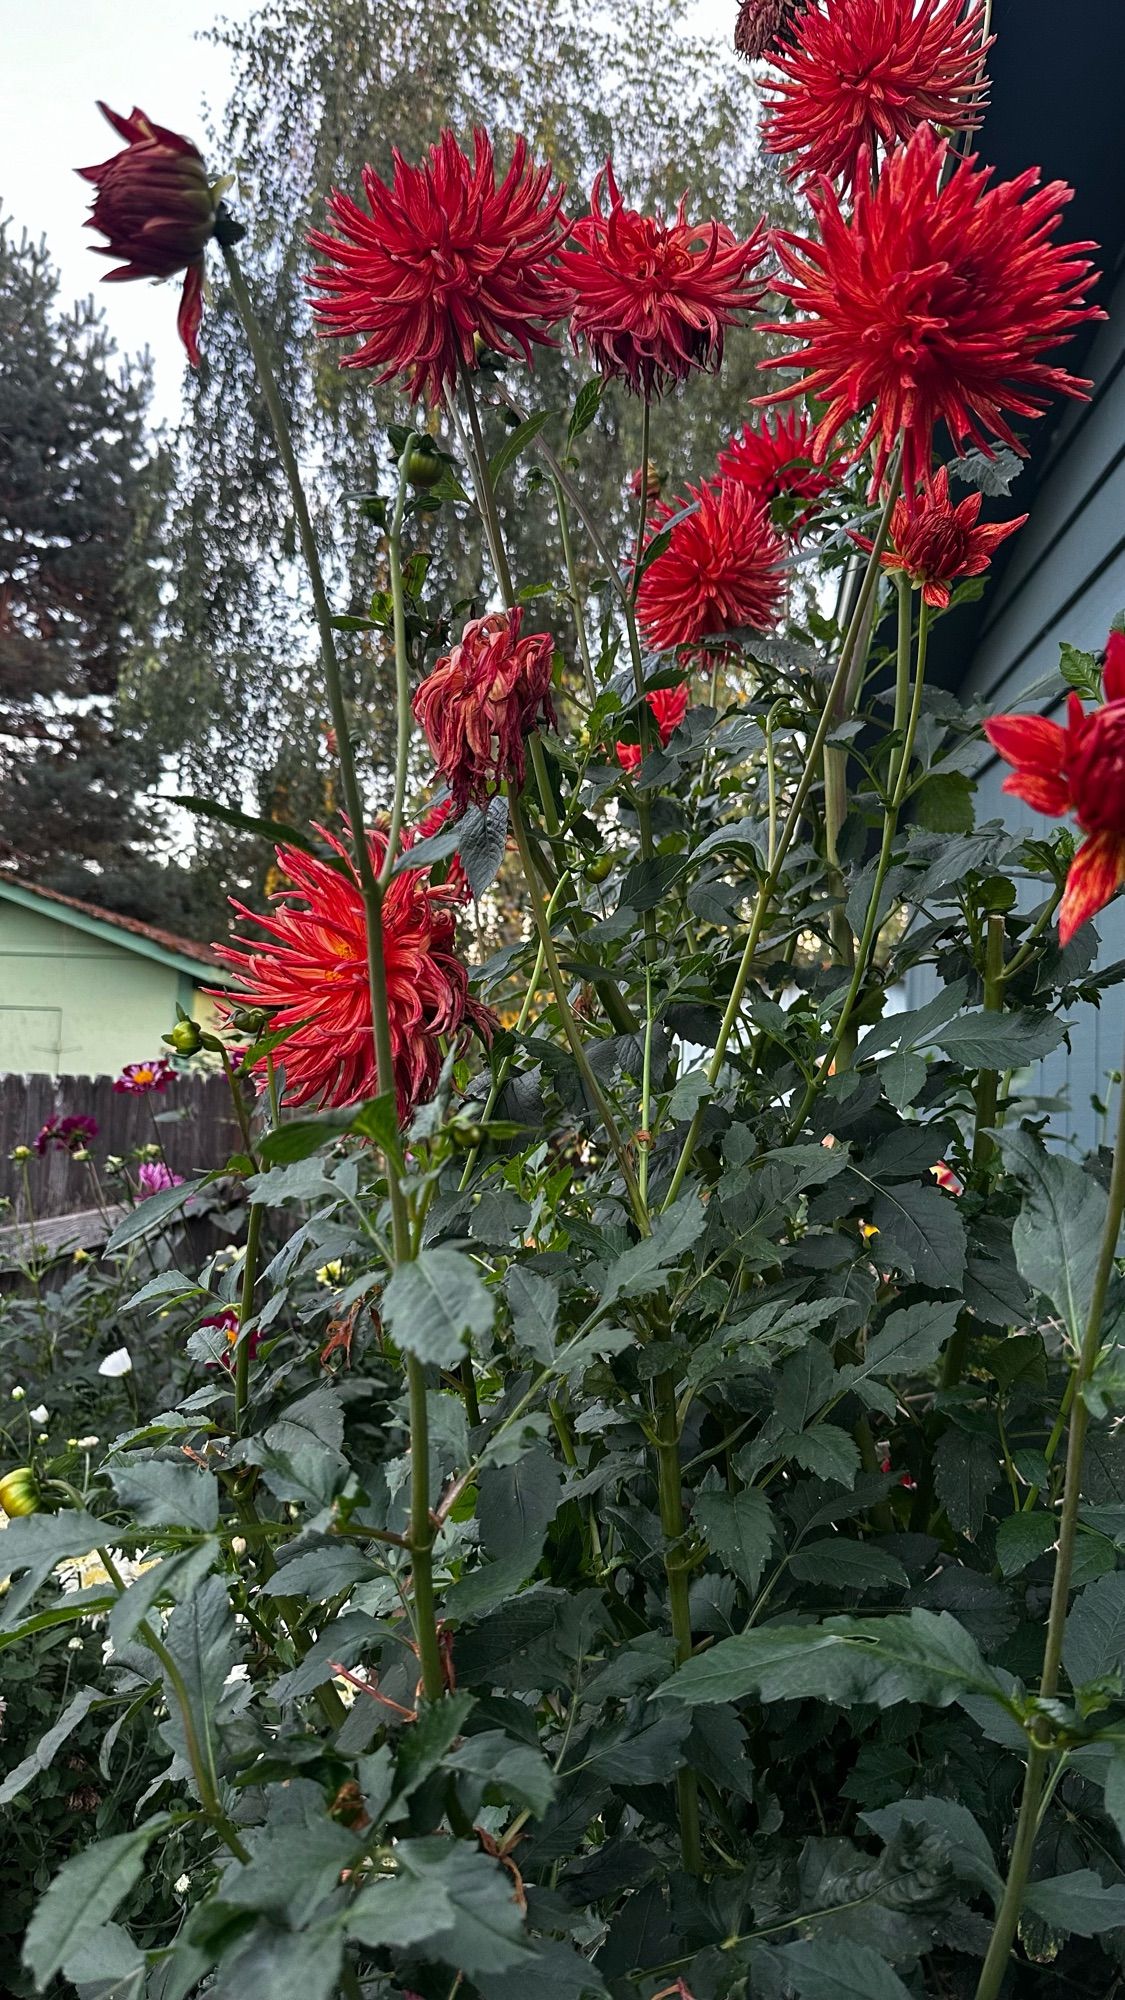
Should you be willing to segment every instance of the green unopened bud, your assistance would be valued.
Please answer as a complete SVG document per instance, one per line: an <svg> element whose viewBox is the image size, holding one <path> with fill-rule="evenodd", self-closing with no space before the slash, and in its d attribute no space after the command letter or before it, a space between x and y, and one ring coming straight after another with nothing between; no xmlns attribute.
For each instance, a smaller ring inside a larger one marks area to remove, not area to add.
<svg viewBox="0 0 1125 2000"><path fill-rule="evenodd" d="M203 1034L200 1025L192 1019L187 1017L179 1019L170 1031L162 1036L162 1040L181 1056L189 1057L199 1052L203 1045Z"/></svg>
<svg viewBox="0 0 1125 2000"><path fill-rule="evenodd" d="M264 1032L268 1025L269 1015L265 1010L258 1008L239 1008L234 1009L229 1017L231 1026L237 1033L250 1036L256 1039Z"/></svg>
<svg viewBox="0 0 1125 2000"><path fill-rule="evenodd" d="M31 1468L25 1466L15 1468L0 1479L0 1506L9 1518L31 1515L39 1510L41 1498L38 1482Z"/></svg>
<svg viewBox="0 0 1125 2000"><path fill-rule="evenodd" d="M32 1149L26 1145L18 1145L12 1149L9 1157L14 1161L19 1162L24 1162L31 1158Z"/></svg>
<svg viewBox="0 0 1125 2000"><path fill-rule="evenodd" d="M432 441L424 437L416 440L408 454L406 468L408 482L413 488L430 489L438 483L443 475L444 465Z"/></svg>
<svg viewBox="0 0 1125 2000"><path fill-rule="evenodd" d="M584 878L595 884L605 881L614 866L615 856L611 853L606 853L586 863L583 869Z"/></svg>

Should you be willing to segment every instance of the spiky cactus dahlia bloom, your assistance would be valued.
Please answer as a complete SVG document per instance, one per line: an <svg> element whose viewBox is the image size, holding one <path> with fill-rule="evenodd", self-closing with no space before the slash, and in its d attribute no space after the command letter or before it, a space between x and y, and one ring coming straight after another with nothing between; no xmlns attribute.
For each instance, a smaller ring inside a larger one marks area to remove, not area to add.
<svg viewBox="0 0 1125 2000"><path fill-rule="evenodd" d="M415 695L413 707L439 770L451 787L453 810L459 815L469 803L484 804L504 779L518 791L525 780L525 740L541 719L554 726L555 716L550 694L554 641L548 633L522 635L522 607L470 621L450 653L439 658Z"/></svg>
<svg viewBox="0 0 1125 2000"><path fill-rule="evenodd" d="M744 627L766 628L774 622L783 590L782 545L760 501L744 486L725 480L687 490L687 497L656 506L646 547L672 521L669 545L655 557L643 574L637 600L637 619L647 643L656 650L667 650Z"/></svg>
<svg viewBox="0 0 1125 2000"><path fill-rule="evenodd" d="M697 370L716 369L722 360L724 332L759 300L763 287L754 275L764 256L767 241L764 223L743 241L719 221L688 222L685 193L671 222L643 215L624 204L610 161L595 178L589 214L574 224L558 265L575 297L570 329L576 345L584 341L602 375L621 377L633 392L654 395Z"/></svg>
<svg viewBox="0 0 1125 2000"><path fill-rule="evenodd" d="M795 409L747 424L728 444L717 460L721 477L747 488L764 507L783 497L815 501L832 487L844 466L840 458L826 464L816 464L811 421L806 411ZM807 520L812 509L806 509L800 519Z"/></svg>
<svg viewBox="0 0 1125 2000"><path fill-rule="evenodd" d="M1015 768L1002 787L1040 811L1056 817L1072 811L1086 836L1069 868L1065 892L1059 910L1059 942L1067 944L1078 928L1107 904L1125 879L1125 640L1114 634L1107 650L1103 704L1087 715L1076 693L1069 696L1066 727L1036 714L994 717L985 724L986 735L1001 757Z"/></svg>
<svg viewBox="0 0 1125 2000"><path fill-rule="evenodd" d="M507 173L498 183L490 137L477 128L471 161L447 129L419 166L408 164L396 150L390 186L368 165L361 175L367 211L337 189L326 204L339 234L311 231L309 245L326 260L310 276L314 312L324 335L363 335L363 345L342 359L343 367L377 367L382 381L402 375L411 397L437 404L456 379L459 365L476 368L475 337L494 350L532 362L532 343L551 344L549 327L569 310L569 295L551 261L560 239L561 189L550 193L551 168L531 165L525 139L517 138Z"/></svg>
<svg viewBox="0 0 1125 2000"><path fill-rule="evenodd" d="M1027 521L1027 514L1000 524L978 524L983 495L973 491L956 505L950 499L948 470L943 466L935 477L932 489L923 488L915 495L898 500L892 512L889 546L880 559L888 570L905 572L922 593L926 605L943 610L950 603L951 587L960 579L984 574L997 547ZM866 537L856 536L860 545L870 550L871 542Z"/></svg>
<svg viewBox="0 0 1125 2000"><path fill-rule="evenodd" d="M177 327L193 367L199 365L198 330L202 318L203 252L214 232L218 213L200 153L189 140L153 122L137 106L127 119L99 101L99 109L127 145L102 164L76 170L97 189L87 226L106 235L108 245L96 247L96 254L122 259L121 267L106 274L106 281L167 277L185 271Z"/></svg>
<svg viewBox="0 0 1125 2000"><path fill-rule="evenodd" d="M787 174L807 185L822 175L851 188L859 177L861 162L906 140L923 122L961 132L978 124L986 97L980 4L963 13L962 0L819 0L811 0L791 41L778 47L763 136L768 152L794 155Z"/></svg>
<svg viewBox="0 0 1125 2000"><path fill-rule="evenodd" d="M267 933L264 943L236 937L232 945L217 947L219 957L238 974L242 990L238 1001L268 1010L272 1029L292 1029L274 1057L285 1073L285 1102L343 1106L378 1094L390 1085L377 1075L368 974L365 911L355 867L342 843L320 828L316 829L346 866L346 874L318 858L281 845L276 851L278 867L292 886L276 894L274 915L261 916L234 901L238 915ZM425 871L405 869L393 876L383 900L383 937L394 1082L400 1119L433 1095L442 1065L441 1037L457 1041L471 1026L488 1035L492 1016L469 995L468 971L454 949L457 887L431 884ZM374 868L382 867L386 836L373 830L367 838ZM268 1074L264 1056L251 1066L260 1081ZM408 851L413 837L407 832L402 845Z"/></svg>
<svg viewBox="0 0 1125 2000"><path fill-rule="evenodd" d="M904 438L904 484L908 490L930 477L934 429L943 422L958 449L970 440L987 453L997 440L1026 456L1008 419L1039 417L1054 393L1082 397L1089 385L1042 359L1085 320L1105 316L1083 300L1091 279L1090 244L1052 242L1071 191L1060 181L1041 186L1036 168L997 185L973 157L959 162L944 180L949 148L924 126L890 157L873 189L862 175L850 218L827 181L811 199L820 241L780 232L775 240L787 277L775 288L795 306L795 318L766 328L801 344L763 365L804 371L798 383L765 399L780 402L802 393L824 398L828 406L814 436L822 456L852 418L865 417L857 453L874 444L877 481L901 431Z"/></svg>

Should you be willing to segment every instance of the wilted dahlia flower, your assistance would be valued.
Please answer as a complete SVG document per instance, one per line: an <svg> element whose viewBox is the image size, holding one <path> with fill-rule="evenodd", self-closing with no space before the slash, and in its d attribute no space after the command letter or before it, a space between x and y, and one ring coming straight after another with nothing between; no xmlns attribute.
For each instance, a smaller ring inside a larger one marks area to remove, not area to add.
<svg viewBox="0 0 1125 2000"><path fill-rule="evenodd" d="M243 990L239 1000L270 1011L272 1029L292 1029L274 1056L285 1072L285 1102L343 1106L381 1093L390 1083L377 1075L368 973L365 911L356 870L342 843L322 829L316 829L347 866L346 876L318 858L281 845L276 851L279 869L292 886L276 894L274 915L261 916L234 902L238 915L268 933L263 943L236 937L232 946L217 947L219 957L237 973ZM383 936L394 1081L400 1118L431 1097L441 1072L440 1038L459 1039L470 1025L488 1035L492 1016L469 995L467 969L454 950L456 887L431 884L425 871L404 869L392 877L383 902ZM382 867L385 835L373 830L368 837L373 866ZM267 1057L250 1065L261 1079L267 1074ZM406 833L402 845L408 850L413 837Z"/></svg>
<svg viewBox="0 0 1125 2000"><path fill-rule="evenodd" d="M828 406L814 436L822 455L852 418L866 416L857 452L874 443L878 480L900 432L904 435L904 483L907 490L930 477L934 429L943 422L957 448L970 440L989 453L997 440L1024 455L1009 419L1039 417L1053 394L1083 396L1088 385L1042 358L1087 319L1104 316L1083 301L1091 280L1090 243L1053 243L1070 190L1060 181L1041 186L1036 168L997 185L973 157L959 162L945 179L949 147L924 126L886 162L874 189L862 174L850 218L826 181L811 199L820 241L778 232L777 248L788 277L775 288L796 307L795 319L766 328L800 344L764 365L804 371L799 382L764 399L774 402L805 393L823 398Z"/></svg>
<svg viewBox="0 0 1125 2000"><path fill-rule="evenodd" d="M1065 946L1080 926L1102 909L1125 880L1125 648L1110 641L1104 673L1104 703L1087 715L1077 694L1069 695L1066 727L1037 714L994 717L985 724L985 734L1001 757L1015 768L1002 787L1040 811L1056 817L1072 811L1086 836L1069 868L1065 892L1059 910L1059 939Z"/></svg>
<svg viewBox="0 0 1125 2000"><path fill-rule="evenodd" d="M470 621L450 653L439 658L414 697L414 715L425 733L436 764L451 788L453 810L459 817L468 803L484 804L505 779L518 791L525 780L525 740L541 719L554 726L555 717L550 694L554 640L545 632L521 637L522 607Z"/></svg>
<svg viewBox="0 0 1125 2000"><path fill-rule="evenodd" d="M99 109L128 145L102 164L76 170L98 190L87 225L108 237L107 246L96 246L96 254L124 260L120 267L106 274L107 281L167 277L181 271L186 272L177 325L192 366L199 366L198 331L202 316L203 253L215 230L218 212L200 152L189 140L153 122L137 107L127 119L99 100Z"/></svg>
<svg viewBox="0 0 1125 2000"><path fill-rule="evenodd" d="M760 299L763 286L753 275L764 256L767 242L764 222L741 242L726 225L714 221L694 223L687 220L685 193L670 224L626 206L608 162L595 178L589 214L574 224L558 265L575 296L570 329L575 344L585 341L601 374L622 377L634 393L658 394L696 369L717 369L722 359L724 332Z"/></svg>
<svg viewBox="0 0 1125 2000"><path fill-rule="evenodd" d="M447 129L420 165L410 165L396 149L390 186L368 165L361 175L367 210L337 189L326 204L338 234L311 231L309 245L326 260L310 276L314 312L324 335L363 335L363 345L343 358L342 366L379 368L381 381L403 376L411 397L437 404L457 378L458 364L476 368L475 337L491 350L532 360L532 343L550 344L549 327L569 309L569 295L551 261L560 239L561 189L550 193L551 168L532 166L524 138L517 138L508 170L498 183L490 137L478 128L471 161Z"/></svg>
<svg viewBox="0 0 1125 2000"><path fill-rule="evenodd" d="M688 489L686 498L656 505L651 521L651 540L674 520L668 545L645 569L638 592L637 615L642 634L653 650L666 650L744 627L766 628L774 622L783 589L782 545L760 500L745 487L728 480ZM695 502L692 512L683 515L684 506Z"/></svg>
<svg viewBox="0 0 1125 2000"><path fill-rule="evenodd" d="M771 79L763 136L768 152L793 155L788 177L808 183L823 175L851 189L860 174L860 164L906 140L923 122L959 132L976 126L986 99L980 5L963 12L962 0L830 0L814 0L803 12L798 32L775 52L776 80Z"/></svg>

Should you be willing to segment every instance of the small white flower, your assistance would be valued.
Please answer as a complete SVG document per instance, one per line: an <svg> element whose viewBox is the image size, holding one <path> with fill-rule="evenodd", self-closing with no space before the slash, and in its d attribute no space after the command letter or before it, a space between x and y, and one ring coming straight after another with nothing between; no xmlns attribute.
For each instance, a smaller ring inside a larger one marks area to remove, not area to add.
<svg viewBox="0 0 1125 2000"><path fill-rule="evenodd" d="M76 1651L81 1650L84 1642L81 1637L76 1636L67 1641L67 1646L68 1650Z"/></svg>
<svg viewBox="0 0 1125 2000"><path fill-rule="evenodd" d="M21 1386L12 1387L11 1394L11 1399L15 1401L20 1401L26 1398L26 1390Z"/></svg>
<svg viewBox="0 0 1125 2000"><path fill-rule="evenodd" d="M78 1449L84 1451L90 1451L97 1447L100 1441L97 1436L91 1435L67 1441Z"/></svg>
<svg viewBox="0 0 1125 2000"><path fill-rule="evenodd" d="M129 1350L123 1346L105 1357L99 1365L98 1374L110 1378L120 1378L132 1371L133 1364Z"/></svg>
<svg viewBox="0 0 1125 2000"><path fill-rule="evenodd" d="M181 1895L186 1895L190 1888L191 1879L187 1872L178 1877L173 1885L174 1893Z"/></svg>
<svg viewBox="0 0 1125 2000"><path fill-rule="evenodd" d="M247 1545L246 1538L236 1535L232 1537L230 1545L231 1553L237 1557L240 1557L246 1553Z"/></svg>
<svg viewBox="0 0 1125 2000"><path fill-rule="evenodd" d="M49 1412L46 1406L41 1403L29 1412L29 1418L31 1422L41 1427L47 1424L49 1416Z"/></svg>
<svg viewBox="0 0 1125 2000"><path fill-rule="evenodd" d="M49 1438L49 1433L46 1431L39 1432L37 1441L41 1444L47 1443Z"/></svg>
<svg viewBox="0 0 1125 2000"><path fill-rule="evenodd" d="M232 1667L226 1676L223 1685L228 1686L237 1685L248 1681L249 1675L248 1666L244 1663L238 1663Z"/></svg>

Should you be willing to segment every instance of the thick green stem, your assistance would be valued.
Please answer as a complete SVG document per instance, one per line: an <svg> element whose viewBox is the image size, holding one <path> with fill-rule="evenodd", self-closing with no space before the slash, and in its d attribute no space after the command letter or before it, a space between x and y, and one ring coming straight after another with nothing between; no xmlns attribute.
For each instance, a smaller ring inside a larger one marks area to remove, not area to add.
<svg viewBox="0 0 1125 2000"><path fill-rule="evenodd" d="M896 469L886 498L856 606L835 673L809 745L805 765L776 844L774 858L757 897L747 937L707 1074L711 1088L716 1085L752 970L757 947L792 844L802 820L806 800L821 767L823 749L834 723L837 700L848 681L855 646L867 606L876 589L900 475ZM668 1207L678 1197L695 1151L706 1111L703 1104L692 1118L663 1207Z"/></svg>
<svg viewBox="0 0 1125 2000"><path fill-rule="evenodd" d="M1058 1691L1081 1498L1081 1486L1089 1410L1085 1393L1098 1361L1105 1304L1113 1272L1125 1206L1125 1090L1121 1096L1105 1223L1085 1327L1074 1371L1062 1504L1040 1692L1041 1702L1053 1701ZM1038 1716L1029 1750L1021 1806L1005 1891L977 1990L976 2000L997 2000L1009 1962L1032 1861L1042 1789L1049 1753L1042 1740L1047 1718Z"/></svg>
<svg viewBox="0 0 1125 2000"><path fill-rule="evenodd" d="M234 250L222 245L232 291L254 359L289 488L313 596L343 792L364 908L376 1075L379 1091L395 1100L395 1081L388 1004L381 903L393 872L403 815L410 732L409 671L401 561L401 536L407 490L411 440L401 452L398 488L388 543L395 646L397 741L394 802L383 860L377 875L365 828L363 805L350 738L350 725L336 650L331 611L285 407L277 383L268 348ZM414 1357L406 1357L411 1420L412 1528L410 1537L424 1690L431 1700L443 1692L432 1585L432 1531L428 1493L428 1444L424 1376ZM396 1142L387 1153L387 1181L391 1211L393 1262L400 1265L411 1257L409 1214L401 1180L400 1147Z"/></svg>
<svg viewBox="0 0 1125 2000"><path fill-rule="evenodd" d="M911 593L905 578L900 575L898 665L894 727L901 740L898 752L893 754L889 778L891 793L885 810L880 852L849 986L833 1035L814 1077L808 1083L789 1130L789 1144L801 1128L819 1091L831 1073L842 1049L865 982L880 929L882 893L891 864L899 817L908 786L911 755L921 709L928 629L928 609L924 602L920 606L917 663L912 700L910 694Z"/></svg>
<svg viewBox="0 0 1125 2000"><path fill-rule="evenodd" d="M509 794L510 819L531 901L535 922L561 1022L584 1085L603 1124L623 1178L635 1219L645 1235L649 1233L647 1213L626 1147L611 1108L592 1070L570 1006L566 985L556 952L549 919L530 851L526 828L518 796Z"/></svg>
<svg viewBox="0 0 1125 2000"><path fill-rule="evenodd" d="M996 1122L1000 1073L995 1069L982 1069L978 1073L975 1091L974 1134L971 1161L974 1176L986 1181L989 1165L995 1152L995 1143L989 1135ZM1003 914L992 912L987 916L983 976L983 1006L987 1012L1001 1012L1004 1004L1005 982L1004 953L1005 927ZM941 1375L941 1387L950 1389L960 1381L965 1367L974 1319L968 1311L963 1311L945 1352Z"/></svg>
<svg viewBox="0 0 1125 2000"><path fill-rule="evenodd" d="M417 1642L423 1692L428 1701L440 1700L444 1692L444 1678L437 1632L432 1555L435 1531L429 1503L429 1445L425 1371L420 1361L413 1355L406 1356L410 1425L411 1477L410 1547Z"/></svg>
<svg viewBox="0 0 1125 2000"><path fill-rule="evenodd" d="M578 646L581 659L586 695L592 706L597 697L585 620L584 604L579 586L565 495L561 484L555 475L551 473L550 478L555 500L561 543Z"/></svg>
<svg viewBox="0 0 1125 2000"><path fill-rule="evenodd" d="M235 1390L234 1425L236 1434L240 1435L243 1427L248 1396L250 1345L247 1326L253 1312L253 1299L264 1211L262 1203L250 1205L239 1311L239 1325L234 1368Z"/></svg>
<svg viewBox="0 0 1125 2000"><path fill-rule="evenodd" d="M664 1559L676 1665L681 1665L691 1656L692 1646L688 1567L686 1563L684 1541L686 1525L683 1508L675 1375L669 1371L658 1377L653 1386L654 1445L656 1457L660 1518L665 1541ZM690 1873L703 1873L703 1861L697 1780L694 1771L685 1767L677 1771L676 1782L683 1862Z"/></svg>

